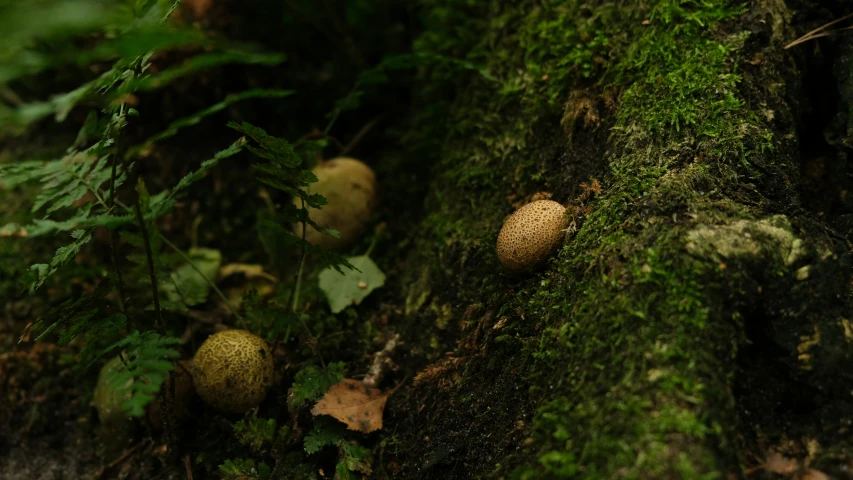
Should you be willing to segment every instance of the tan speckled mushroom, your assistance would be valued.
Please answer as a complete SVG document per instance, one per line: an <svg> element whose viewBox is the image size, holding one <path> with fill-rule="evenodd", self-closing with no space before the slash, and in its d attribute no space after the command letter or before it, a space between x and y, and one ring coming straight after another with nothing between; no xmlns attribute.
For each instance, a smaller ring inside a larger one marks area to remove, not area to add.
<svg viewBox="0 0 853 480"><path fill-rule="evenodd" d="M206 403L221 411L241 413L257 406L262 402L273 382L274 370L272 353L268 344L261 338L245 330L226 330L210 336L201 346L196 353L193 364L193 379L197 393Z"/></svg>
<svg viewBox="0 0 853 480"><path fill-rule="evenodd" d="M317 176L318 181L310 185L310 193L323 195L328 203L320 209L308 208L310 218L323 228L340 231L340 239L322 233L311 226L307 226L306 239L310 243L333 249L341 249L351 244L363 231L373 211L376 201L376 181L374 172L364 162L348 157L339 157L321 163L311 171ZM303 225L297 222L294 226L294 232L301 238ZM294 205L301 208L301 199L294 198Z"/></svg>
<svg viewBox="0 0 853 480"><path fill-rule="evenodd" d="M497 242L497 253L500 261L508 271L515 273L531 269L541 264L552 255L561 242L568 224L565 207L555 201L547 200L538 200L525 205L520 208L507 219L499 234Z"/></svg>

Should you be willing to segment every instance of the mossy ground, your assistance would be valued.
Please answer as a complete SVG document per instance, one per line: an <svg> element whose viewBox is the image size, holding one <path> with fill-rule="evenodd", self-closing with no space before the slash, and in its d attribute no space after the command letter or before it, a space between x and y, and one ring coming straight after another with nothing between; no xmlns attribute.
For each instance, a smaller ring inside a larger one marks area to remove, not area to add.
<svg viewBox="0 0 853 480"><path fill-rule="evenodd" d="M408 381L389 400L384 431L358 440L374 449L375 475L391 478L721 478L762 462L766 449L814 440L827 448L812 461L829 472L851 461L842 426L850 420L850 376L839 375L852 360L848 304L849 264L846 242L800 201L802 127L808 96L800 82L802 59L783 50L791 11L779 1L729 2L670 0L504 2L500 1L426 0L420 6L425 30L414 38L414 51L460 58L485 67L490 75L468 74L445 62L419 69L407 122L395 123L409 91L370 92L360 113L340 118L341 131L355 133L378 113L389 113L393 127L379 127L355 149L374 166L383 191L375 223L386 223L385 233L368 234L351 252L359 255L379 236L373 255L390 281L360 306L336 316L326 313L310 267L302 299L311 311L313 332L282 346L280 378L259 414L293 422L296 431L312 421L307 411L287 412L286 390L296 371L321 348L359 372L388 332L402 332L405 348L394 358L401 370L385 383ZM228 117L255 121L275 133L298 139L307 124L323 126L329 105L318 101L347 94L359 68L406 43L391 25L317 58L312 34L300 31L290 66L276 73L207 77L213 83L241 89L246 78L269 80L280 74L308 92L279 109L233 108ZM168 219L169 235L234 252L233 261L269 261L285 279L293 278L293 252L265 252L250 226L265 207L241 165L226 166L196 191L199 201ZM540 270L516 277L503 273L493 247L503 219L519 205L544 195L571 207L573 229L560 253ZM224 458L252 455L233 440L232 421L198 406L199 415L179 434L194 456L196 473L212 472ZM50 423L80 421L64 438L40 437L32 444L66 451L94 430L85 382L67 379L74 370L51 354L45 371L75 386L66 392L77 404L36 419L31 430L38 437ZM142 171L155 182L178 176L216 147L206 143L225 127L164 144L154 159L168 172ZM281 29L248 27L222 16L225 31L272 46L281 42ZM139 107L143 113L166 105L177 112L203 106L211 99L179 94L180 100L155 97ZM319 465L330 471L337 459L332 451L294 461L315 476ZM171 464L146 443L143 467L127 462L143 475ZM20 400L1 414L17 419L15 436L28 404ZM814 26L843 12L839 9L813 14ZM200 314L219 324L224 314L213 308ZM276 296L286 300L292 282L284 279ZM177 93L209 92L188 82ZM25 319L19 319L3 340L22 330ZM841 217L849 205L833 200ZM114 455L83 460L107 463ZM50 402L61 402L54 383ZM15 373L28 381L38 372ZM37 414L52 403L31 406ZM808 456L792 447L790 456Z"/></svg>
<svg viewBox="0 0 853 480"><path fill-rule="evenodd" d="M422 433L438 446L422 445L403 456L414 459L455 441L457 455L445 465L447 478L468 478L472 471L490 472L483 458L500 458L495 475L519 478L563 477L594 478L713 478L743 474L745 458L742 434L739 412L733 390L749 391L749 368L742 372L741 353L754 345L755 328L785 329L770 342L787 341L786 364L793 369L797 350L791 339L810 329L784 309L799 305L819 329L837 330L846 302L813 297L815 290L829 289L846 298L845 244L823 237L798 204L799 168L791 102L796 96L796 71L784 64L780 20L787 13L781 5L664 0L656 2L549 2L531 7L498 3L430 2L437 26L422 36L417 46L485 61L496 83L478 77L458 88L457 101L447 106L453 119L441 148L429 199L420 258L438 258L433 288L450 297L457 317L474 305L490 313L479 320L461 322L457 357L472 343L488 353L491 363L470 352L455 364L435 363L456 387L451 395L439 386L426 401L419 394L410 400L421 406L454 403L455 411L431 417L431 427L418 429L405 438L410 445ZM576 207L577 232L545 270L516 279L502 274L494 254L494 238L514 202L543 190ZM780 213L795 219L781 231L806 245L803 256L788 264L790 245L754 231L759 248L747 254L724 254L709 244L692 253L685 247L691 231L705 225L727 225L740 220L755 221ZM468 435L465 419L482 414L504 424L501 438L512 437L508 426L515 424L529 439L514 447ZM488 402L456 405L454 399L490 394L496 384L513 391L530 388L530 396L511 408L501 401L485 413ZM817 348L835 359L821 366L826 377L811 384L850 385L835 369L851 354L846 339ZM821 274L799 284L795 272L806 264L821 265ZM502 365L521 365L525 373L507 387ZM413 459L406 478L428 478ZM439 74L426 75L425 84L455 82ZM447 25L464 32L454 44L447 41ZM414 316L420 329L433 315ZM602 192L590 192L594 179L601 180Z"/></svg>

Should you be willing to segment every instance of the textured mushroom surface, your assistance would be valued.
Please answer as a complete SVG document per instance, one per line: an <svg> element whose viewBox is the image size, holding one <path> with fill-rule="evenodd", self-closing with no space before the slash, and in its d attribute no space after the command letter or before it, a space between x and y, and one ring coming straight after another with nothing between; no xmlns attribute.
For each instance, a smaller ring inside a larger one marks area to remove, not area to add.
<svg viewBox="0 0 853 480"><path fill-rule="evenodd" d="M205 402L217 409L228 412L241 413L257 406L262 402L273 382L274 367L271 351L266 341L246 330L227 330L210 336L201 346L196 353L193 364L193 379L197 393Z"/></svg>
<svg viewBox="0 0 853 480"><path fill-rule="evenodd" d="M309 217L323 228L340 231L340 238L335 238L318 231L312 226L308 226L306 232L306 240L313 244L335 249L343 248L352 243L363 231L373 211L376 201L376 181L374 173L366 164L353 158L339 157L322 163L312 170L319 181L310 185L310 193L323 195L329 203L320 209L309 208ZM297 235L302 236L302 223L294 224L294 230ZM301 208L301 199L294 197L294 205Z"/></svg>
<svg viewBox="0 0 853 480"><path fill-rule="evenodd" d="M538 200L525 205L520 208L507 219L498 236L497 251L499 259L506 269L512 272L519 272L533 268L541 264L551 256L559 245L564 235L564 231L568 225L568 219L566 215L566 209L558 203L550 200Z"/></svg>
<svg viewBox="0 0 853 480"><path fill-rule="evenodd" d="M112 388L107 380L112 371L119 371L125 369L119 355L109 360L102 368L99 375L94 392L93 403L98 412L99 418L102 424L115 424L127 419L127 415L122 407L122 403L130 397L130 393L127 389L133 384L133 379L129 380L120 388L118 393Z"/></svg>

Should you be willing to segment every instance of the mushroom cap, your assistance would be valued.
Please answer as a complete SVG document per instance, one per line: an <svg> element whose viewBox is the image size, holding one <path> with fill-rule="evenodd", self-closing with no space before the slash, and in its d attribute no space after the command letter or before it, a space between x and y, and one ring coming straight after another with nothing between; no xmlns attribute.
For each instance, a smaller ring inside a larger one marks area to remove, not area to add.
<svg viewBox="0 0 853 480"><path fill-rule="evenodd" d="M511 272L519 272L534 268L549 258L560 244L564 236L564 231L568 226L568 219L566 215L566 208L554 201L548 200L539 200L527 204L521 207L506 220L498 236L497 245L498 258L507 270Z"/></svg>
<svg viewBox="0 0 853 480"><path fill-rule="evenodd" d="M342 249L352 243L363 231L373 211L376 201L376 181L374 172L365 164L357 159L346 157L338 157L320 164L312 170L319 181L310 185L310 193L323 195L328 203L320 209L308 208L310 218L321 227L340 231L340 239L325 234L308 225L306 233L306 240L313 244L332 249ZM295 223L294 232L301 237L302 233L302 223ZM301 208L302 204L300 198L293 198L294 205Z"/></svg>
<svg viewBox="0 0 853 480"><path fill-rule="evenodd" d="M127 415L122 407L122 403L130 397L130 391L124 390L133 384L133 380L131 379L121 386L121 392L118 392L111 387L107 379L112 371L119 371L124 369L124 365L119 356L115 356L104 364L99 374L94 392L93 403L98 412L99 419L102 424L113 425L117 424L127 419Z"/></svg>
<svg viewBox="0 0 853 480"><path fill-rule="evenodd" d="M226 412L241 413L257 406L262 402L273 382L274 372L272 353L268 344L261 338L245 330L226 330L212 335L200 346L195 355L193 365L193 379L197 393L205 402L217 409Z"/></svg>

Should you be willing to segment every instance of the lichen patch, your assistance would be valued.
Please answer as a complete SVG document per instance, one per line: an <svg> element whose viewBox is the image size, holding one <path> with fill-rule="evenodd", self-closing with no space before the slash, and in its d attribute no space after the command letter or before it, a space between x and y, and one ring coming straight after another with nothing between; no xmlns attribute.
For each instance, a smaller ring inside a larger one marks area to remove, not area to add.
<svg viewBox="0 0 853 480"><path fill-rule="evenodd" d="M806 256L806 250L802 240L794 236L789 222L785 216L775 215L766 219L756 220L739 220L727 225L700 225L687 233L686 249L692 254L699 256L715 255L717 260L748 259L760 259L769 253L776 255L781 259L785 266L791 266ZM768 244L773 249L767 253Z"/></svg>

